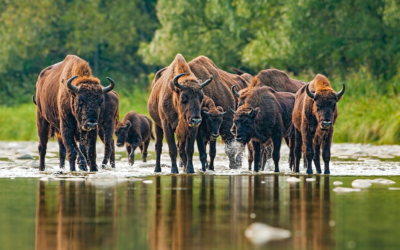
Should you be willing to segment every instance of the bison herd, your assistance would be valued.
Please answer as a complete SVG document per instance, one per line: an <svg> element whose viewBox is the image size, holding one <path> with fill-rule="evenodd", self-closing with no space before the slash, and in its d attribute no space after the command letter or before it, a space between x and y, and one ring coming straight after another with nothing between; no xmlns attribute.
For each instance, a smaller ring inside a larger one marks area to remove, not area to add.
<svg viewBox="0 0 400 250"><path fill-rule="evenodd" d="M61 62L45 68L40 74L36 86L36 101L33 95L33 101L37 106L38 149L40 161L39 169L44 172L47 143L50 137L56 137L59 145L60 169L64 167L67 154L71 171L76 171L76 162L82 171L97 171L96 158L96 141L98 135L105 146L104 158L102 162L103 167L109 163L115 169L115 156L114 133L117 147L126 146L129 164L134 164L134 151L139 146L145 163L150 139L156 140L155 146L156 158L155 172L161 172L161 155L164 136L168 144L172 173L178 173L177 157L179 152L181 166L185 173L194 173L193 161L194 145L196 139L203 171L214 169L214 159L216 155L216 141L219 135L224 143L230 169L241 168L243 153L246 144L249 151L249 171L254 161L254 171L264 170L267 159L271 157L274 163L275 172L279 172L280 149L283 138L289 148L289 166L295 172L299 172L300 160L303 154L307 174L312 174L312 160L318 173L321 173L320 158L321 150L324 163L324 174L329 174L330 151L334 127L338 114L336 103L341 99L345 91L345 84L340 92L334 92L327 77L319 74L309 83L289 78L285 72L274 69L263 70L254 76L235 69L236 75L220 70L208 57L200 56L187 63L182 55L178 54L170 65L157 72L151 86L151 92L148 102L148 111L152 119L131 110L120 122L119 115L119 96L114 90L115 82L107 76L110 86L102 87L99 79L93 76L88 63L77 56L69 55ZM209 144L210 161L207 163L206 145ZM153 133L153 120L154 122L155 139Z"/></svg>

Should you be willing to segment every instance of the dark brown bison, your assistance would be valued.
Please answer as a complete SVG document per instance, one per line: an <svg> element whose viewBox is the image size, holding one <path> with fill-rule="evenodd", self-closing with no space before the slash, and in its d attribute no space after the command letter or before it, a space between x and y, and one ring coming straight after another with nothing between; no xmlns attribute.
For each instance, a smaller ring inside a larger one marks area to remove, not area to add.
<svg viewBox="0 0 400 250"><path fill-rule="evenodd" d="M148 102L148 111L155 123L156 141L156 161L155 172L161 172L160 162L160 158L162 150L162 142L164 134L168 143L172 166L171 173L178 173L177 162L176 164L177 149L175 141L174 133L176 133L179 147L179 152L185 168L184 171L188 173L194 173L194 170L192 161L194 149L194 141L196 137L198 127L202 121L201 116L201 105L204 95L202 89L208 85L212 80L212 76L202 83L193 73L182 55L178 53L171 65L157 73L152 85L152 90Z"/></svg>
<svg viewBox="0 0 400 250"><path fill-rule="evenodd" d="M90 167L90 171L97 171L96 158L96 143L99 119L104 101L104 94L110 92L114 87L114 81L108 78L112 85L105 88L101 86L100 80L92 76L90 67L87 62L76 56L69 55L61 62L48 67L40 73L36 86L37 90L36 94L37 98L37 122L39 142L38 151L39 149L40 165L39 167L42 172L45 168L45 157L50 127L52 126L60 132L68 155L71 171L75 171L75 163L79 150L75 139L78 138L81 145L87 149L86 159ZM81 170L87 170L85 165L80 165Z"/></svg>
<svg viewBox="0 0 400 250"><path fill-rule="evenodd" d="M196 140L197 142L200 158L202 165L202 171L206 171L207 165L209 170L214 170L214 161L216 154L216 141L219 135L219 131L223 120L223 117L226 113L221 106L216 107L214 102L210 97L204 96L202 107L202 122L199 127ZM210 164L208 166L207 161L206 144L209 143L210 160Z"/></svg>
<svg viewBox="0 0 400 250"><path fill-rule="evenodd" d="M237 98L231 93L231 88L234 84L240 89L247 87L248 83L245 79L238 75L232 74L219 69L210 59L204 56L199 56L188 63L191 70L197 78L203 81L206 80L209 75L213 75L213 84L209 85L203 89L204 94L212 99L216 106L222 107L225 111L229 109L229 107L236 107L237 103ZM241 166L243 152L244 148L242 144L237 145L233 136L230 131L233 123L233 115L229 112L223 116L223 121L220 128L220 135L225 144L225 151L229 159L229 168L240 168Z"/></svg>
<svg viewBox="0 0 400 250"><path fill-rule="evenodd" d="M337 107L336 103L341 99L345 91L345 84L340 92L336 93L332 88L329 81L325 76L318 74L312 82L299 90L296 95L296 99L293 111L293 124L295 128L295 136L296 140L295 147L295 171L299 173L299 165L302 149L306 159L307 169L307 174L312 174L312 161L313 159L316 167L317 173L321 173L320 160L320 149L322 145L322 156L324 161L325 169L324 173L329 175L330 150L335 123L338 115Z"/></svg>
<svg viewBox="0 0 400 250"><path fill-rule="evenodd" d="M134 165L134 152L139 145L139 149L140 147L143 162L147 161L147 152L150 141L150 139L154 137L152 133L152 120L144 115L138 114L134 111L130 111L130 112L126 114L122 121L117 124L115 131L116 138L117 142L116 144L119 148L126 144L126 148L128 156L128 161L130 165Z"/></svg>
<svg viewBox="0 0 400 250"><path fill-rule="evenodd" d="M261 144L266 144L271 138L273 146L273 151L272 155L275 166L275 172L279 172L279 168L280 150L282 139L288 137L288 131L292 122L292 114L295 98L295 94L284 92L277 92L271 88L264 86L265 87L254 88L249 90L248 97L243 105L238 108L237 111L231 110L234 115L234 130L237 141L243 144L249 143L251 140L254 151L254 171L259 172ZM291 149L291 155L294 153Z"/></svg>

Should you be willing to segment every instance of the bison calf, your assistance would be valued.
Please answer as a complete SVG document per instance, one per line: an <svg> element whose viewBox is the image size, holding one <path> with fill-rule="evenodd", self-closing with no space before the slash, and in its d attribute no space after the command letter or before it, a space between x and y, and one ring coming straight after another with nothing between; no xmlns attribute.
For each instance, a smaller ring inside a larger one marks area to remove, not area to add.
<svg viewBox="0 0 400 250"><path fill-rule="evenodd" d="M271 138L273 146L273 158L275 166L275 172L279 172L279 161L282 138L285 138L288 142L288 130L292 122L292 113L295 99L295 95L291 93L281 92L277 92L271 88L266 86L249 90L248 97L245 101L244 105L240 106L237 111L231 110L234 114L234 128L236 136L236 140L240 143L245 144L251 141L253 145L254 155L254 171L258 172L260 163L261 144L266 144ZM292 156L293 152L291 149L290 153Z"/></svg>
<svg viewBox="0 0 400 250"><path fill-rule="evenodd" d="M143 162L147 162L147 152L150 140L150 138L154 139L152 132L152 123L151 119L143 115L137 113L133 111L131 111L123 118L122 122L118 122L115 133L117 140L116 146L121 147L126 143L126 148L129 160L129 164L132 165L134 164L134 152L138 145L141 151Z"/></svg>
<svg viewBox="0 0 400 250"><path fill-rule="evenodd" d="M212 170L214 169L214 161L216 154L216 140L219 135L219 130L225 113L222 107L216 107L214 101L210 98L205 95L203 100L202 115L202 122L199 128L196 140L200 156L200 160L202 164L202 171L206 171L207 163L206 145L209 141L210 145L210 162L209 169Z"/></svg>

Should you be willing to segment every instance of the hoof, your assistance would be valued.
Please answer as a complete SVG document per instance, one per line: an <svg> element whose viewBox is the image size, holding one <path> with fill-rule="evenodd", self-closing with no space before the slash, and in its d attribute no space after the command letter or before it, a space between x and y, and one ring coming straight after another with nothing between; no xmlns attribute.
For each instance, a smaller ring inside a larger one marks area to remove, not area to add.
<svg viewBox="0 0 400 250"><path fill-rule="evenodd" d="M191 168L187 170L186 173L189 174L194 174L195 172L193 168Z"/></svg>
<svg viewBox="0 0 400 250"><path fill-rule="evenodd" d="M313 174L313 171L311 169L307 169L306 173L309 174Z"/></svg>
<svg viewBox="0 0 400 250"><path fill-rule="evenodd" d="M322 171L321 170L317 170L317 174L322 174Z"/></svg>
<svg viewBox="0 0 400 250"><path fill-rule="evenodd" d="M278 173L280 172L279 169L274 169L276 170L273 172Z"/></svg>
<svg viewBox="0 0 400 250"><path fill-rule="evenodd" d="M83 171L88 171L87 166L85 165L80 165L79 168ZM75 171L75 169L73 170L74 171ZM72 171L72 170L71 170L71 171Z"/></svg>
<svg viewBox="0 0 400 250"><path fill-rule="evenodd" d="M158 173L156 172L161 172L161 167L156 167L154 171L154 172Z"/></svg>
<svg viewBox="0 0 400 250"><path fill-rule="evenodd" d="M171 173L174 174L178 174L179 172L177 168L171 168ZM161 172L161 171L160 170L160 172Z"/></svg>
<svg viewBox="0 0 400 250"><path fill-rule="evenodd" d="M327 169L324 173L325 175L329 175L330 173L329 169L328 171Z"/></svg>

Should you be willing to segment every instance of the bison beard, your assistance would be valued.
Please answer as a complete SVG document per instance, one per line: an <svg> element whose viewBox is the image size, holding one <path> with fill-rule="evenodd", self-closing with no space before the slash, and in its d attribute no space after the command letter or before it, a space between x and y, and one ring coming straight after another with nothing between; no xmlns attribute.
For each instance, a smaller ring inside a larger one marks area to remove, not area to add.
<svg viewBox="0 0 400 250"><path fill-rule="evenodd" d="M60 131L65 146L67 151L70 164L71 171L75 171L75 163L79 149L74 138L79 138L80 144L87 149L87 152L83 153L86 157L91 171L97 171L96 160L96 144L98 125L101 106L104 100L104 95L114 88L114 83L110 78L111 85L104 88L100 85L100 81L91 75L91 71L87 62L76 56L68 55L64 61L51 66L43 70L40 75L36 84L37 90L36 94L37 98L37 125L38 129L40 166L39 167L42 172L45 168L45 157L47 146L49 131L51 126ZM86 166L81 166L81 170L86 170Z"/></svg>
<svg viewBox="0 0 400 250"><path fill-rule="evenodd" d="M152 90L148 102L148 110L155 123L156 139L156 163L155 172L161 172L160 161L162 146L162 141L165 134L168 145L172 165L171 170L172 173L179 173L176 162L177 150L174 134L175 132L178 140L179 152L184 165L184 171L188 173L194 173L194 170L192 161L194 149L194 141L196 137L198 127L201 122L201 103L203 99L203 94L202 89L212 81L212 76L203 83L200 82L191 71L187 63L182 55L178 54L170 65L165 69L160 70L153 81L152 86Z"/></svg>
<svg viewBox="0 0 400 250"><path fill-rule="evenodd" d="M320 158L320 150L322 146L322 157L324 161L325 169L324 174L330 174L329 166L330 156L330 148L335 124L338 114L336 103L341 99L345 91L345 84L340 92L336 93L332 88L329 81L325 76L318 74L312 82L299 90L296 95L296 99L293 111L293 124L295 128L295 171L299 173L299 164L302 150L305 156L308 174L312 174L312 161L313 159L316 167L317 173L321 173Z"/></svg>
<svg viewBox="0 0 400 250"><path fill-rule="evenodd" d="M254 150L254 171L258 172L260 163L261 144L265 144L271 140L273 145L273 158L275 166L275 172L279 172L280 149L282 138L284 138L288 141L288 131L291 125L293 107L295 99L294 94L282 92L275 92L271 87L264 87L249 89L249 95L245 102L236 112L231 109L234 114L234 125L233 129L235 133L237 142L244 144L251 142ZM291 150L289 157L293 158L293 150Z"/></svg>

